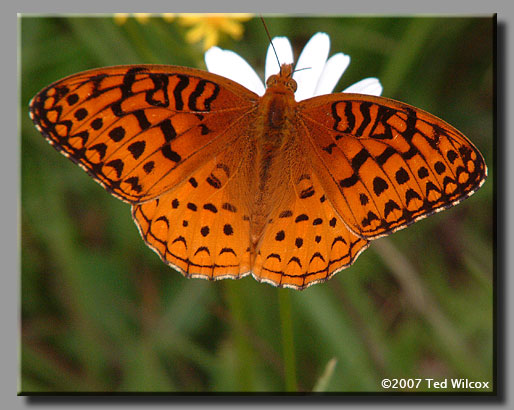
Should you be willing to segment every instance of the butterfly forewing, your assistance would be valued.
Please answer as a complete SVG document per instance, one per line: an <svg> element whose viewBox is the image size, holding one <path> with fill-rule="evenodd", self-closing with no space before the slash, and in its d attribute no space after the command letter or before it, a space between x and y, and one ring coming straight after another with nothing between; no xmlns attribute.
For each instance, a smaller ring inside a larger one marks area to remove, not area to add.
<svg viewBox="0 0 514 410"><path fill-rule="evenodd" d="M300 103L301 123L309 137L307 142L316 154L312 156L313 165L336 210L351 230L363 238L373 239L400 229L421 218L456 204L476 191L486 178L486 165L480 153L467 138L454 128L436 117L414 107L385 98L350 94L333 94L327 96L317 97Z"/></svg>
<svg viewBox="0 0 514 410"><path fill-rule="evenodd" d="M89 71L68 77L49 86L36 95L30 106L31 116L39 130L60 151L82 167L96 180L117 197L135 203L157 197L176 185L232 142L226 137L228 129L238 126L238 119L251 109L258 96L236 83L223 79L223 86L219 85L221 77L198 70L171 66L121 66Z"/></svg>

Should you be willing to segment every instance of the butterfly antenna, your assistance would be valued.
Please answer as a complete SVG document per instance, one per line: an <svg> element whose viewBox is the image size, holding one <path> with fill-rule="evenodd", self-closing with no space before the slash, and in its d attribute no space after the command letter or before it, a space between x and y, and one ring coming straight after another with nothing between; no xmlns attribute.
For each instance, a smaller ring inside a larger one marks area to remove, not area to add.
<svg viewBox="0 0 514 410"><path fill-rule="evenodd" d="M273 43L269 32L263 17L261 14L260 18L262 22L267 35L269 39L270 43L272 47L278 63L279 67L281 66L279 58Z"/></svg>
<svg viewBox="0 0 514 410"><path fill-rule="evenodd" d="M305 68L296 69L292 72L294 73L305 70L311 69L313 67L303 67Z"/></svg>

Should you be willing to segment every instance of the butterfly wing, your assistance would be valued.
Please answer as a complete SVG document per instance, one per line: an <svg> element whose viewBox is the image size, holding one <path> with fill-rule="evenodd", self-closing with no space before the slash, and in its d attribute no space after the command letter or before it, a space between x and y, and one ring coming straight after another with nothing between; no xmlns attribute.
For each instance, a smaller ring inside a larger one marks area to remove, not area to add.
<svg viewBox="0 0 514 410"><path fill-rule="evenodd" d="M239 178L240 159L233 155L233 150L228 150L209 161L195 172L189 179L158 198L132 207L133 217L144 240L163 260L186 276L208 279L239 278L250 273L251 266L250 229L248 211L245 206L234 193L241 182ZM235 139L233 148L238 152L243 149L244 143L241 138Z"/></svg>
<svg viewBox="0 0 514 410"><path fill-rule="evenodd" d="M369 245L368 241L357 236L349 230L332 205L313 170L304 159L308 156L301 155L293 162L295 166L289 166L286 171L291 173L289 180L293 182L288 188L283 200L277 205L271 216L272 223L268 224L256 249L256 256L252 275L259 281L263 281L277 286L302 289L327 280L336 273L352 264L356 259Z"/></svg>
<svg viewBox="0 0 514 410"><path fill-rule="evenodd" d="M354 94L333 94L314 98L300 102L298 108L301 115L299 127L303 127L308 138L305 142L313 151L311 162L328 197L345 223L354 233L363 238L372 239L391 233L433 213L451 207L474 193L484 182L487 172L483 157L468 139L453 127L436 117L414 107L385 98Z"/></svg>
<svg viewBox="0 0 514 410"><path fill-rule="evenodd" d="M120 199L133 203L140 203L157 197L186 179L200 166L228 146L234 135L226 131L238 126L238 120L253 107L258 96L240 85L222 77L201 70L172 66L143 65L139 66L122 66L92 70L70 76L47 87L35 96L30 105L30 115L37 128L55 148L79 165L107 190Z"/></svg>
<svg viewBox="0 0 514 410"><path fill-rule="evenodd" d="M199 70L170 66L120 66L89 71L70 76L49 86L36 95L30 105L30 114L36 126L53 146L84 169L98 182L115 196L132 204L133 217L145 242L166 262L187 276L214 279L243 276L250 272L250 259L248 215L244 207L234 203L233 185L242 183L235 178L241 159L233 153L245 151L241 124L254 109L258 96L240 85L222 77Z"/></svg>

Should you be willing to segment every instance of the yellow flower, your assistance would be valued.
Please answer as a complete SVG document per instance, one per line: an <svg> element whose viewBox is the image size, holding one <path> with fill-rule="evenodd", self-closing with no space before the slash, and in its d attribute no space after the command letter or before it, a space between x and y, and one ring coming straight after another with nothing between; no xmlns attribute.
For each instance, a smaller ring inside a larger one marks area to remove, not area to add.
<svg viewBox="0 0 514 410"><path fill-rule="evenodd" d="M132 14L137 21L142 24L146 24L149 20L151 16L151 13L134 13ZM128 13L115 13L114 16L114 20L116 24L121 25L125 23L130 16L130 14Z"/></svg>
<svg viewBox="0 0 514 410"><path fill-rule="evenodd" d="M169 23L173 21L176 15L176 13L162 13L162 16L165 21Z"/></svg>
<svg viewBox="0 0 514 410"><path fill-rule="evenodd" d="M191 27L186 36L186 40L190 43L196 43L203 40L203 47L204 51L213 46L218 44L221 33L225 33L237 40L241 38L244 30L242 23L252 18L252 14L217 14L188 14L179 14L179 21L182 25Z"/></svg>

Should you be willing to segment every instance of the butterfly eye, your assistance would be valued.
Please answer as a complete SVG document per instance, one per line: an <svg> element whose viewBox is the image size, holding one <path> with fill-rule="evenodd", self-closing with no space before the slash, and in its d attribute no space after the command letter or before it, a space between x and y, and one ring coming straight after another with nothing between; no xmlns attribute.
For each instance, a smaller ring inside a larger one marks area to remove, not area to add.
<svg viewBox="0 0 514 410"><path fill-rule="evenodd" d="M286 86L294 92L296 92L297 88L297 82L295 80L291 79L287 82Z"/></svg>
<svg viewBox="0 0 514 410"><path fill-rule="evenodd" d="M266 84L266 86L269 87L277 83L277 80L278 76L276 75L272 75L267 79Z"/></svg>

